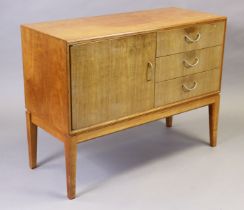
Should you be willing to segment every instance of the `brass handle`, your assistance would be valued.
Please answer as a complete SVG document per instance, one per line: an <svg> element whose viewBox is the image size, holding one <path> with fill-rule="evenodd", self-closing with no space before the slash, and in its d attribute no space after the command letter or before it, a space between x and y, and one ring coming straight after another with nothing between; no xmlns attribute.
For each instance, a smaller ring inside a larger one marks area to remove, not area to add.
<svg viewBox="0 0 244 210"><path fill-rule="evenodd" d="M146 77L147 81L151 81L153 77L153 68L154 68L152 63L149 61L148 64L147 69L147 73Z"/></svg>
<svg viewBox="0 0 244 210"><path fill-rule="evenodd" d="M182 86L183 90L188 92L193 90L197 88L198 83L195 81L194 80L193 86L191 88L186 86L184 83Z"/></svg>
<svg viewBox="0 0 244 210"><path fill-rule="evenodd" d="M189 43L194 43L199 41L201 37L201 34L199 33L197 33L197 35L195 39L193 39L187 35L185 35L185 41Z"/></svg>
<svg viewBox="0 0 244 210"><path fill-rule="evenodd" d="M197 64L198 66L199 60L199 58L197 57L193 60L195 60L195 62L191 64L186 60L183 60L183 63L186 68L195 67Z"/></svg>

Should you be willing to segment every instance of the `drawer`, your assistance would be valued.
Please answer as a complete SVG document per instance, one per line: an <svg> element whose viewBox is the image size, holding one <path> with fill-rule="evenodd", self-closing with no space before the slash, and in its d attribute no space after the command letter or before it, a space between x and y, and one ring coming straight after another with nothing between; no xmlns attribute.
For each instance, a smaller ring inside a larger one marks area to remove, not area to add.
<svg viewBox="0 0 244 210"><path fill-rule="evenodd" d="M198 50L190 51L182 53L166 56L157 58L156 61L156 82L172 79L183 76L204 71L213 69L219 67L221 63L222 51L222 46L215 46L217 47L206 48Z"/></svg>
<svg viewBox="0 0 244 210"><path fill-rule="evenodd" d="M165 30L157 33L157 56L163 56L183 52L203 48L220 45L224 42L224 35L225 21L220 21L222 22L217 22L205 24L200 24L192 26L182 28L178 29Z"/></svg>
<svg viewBox="0 0 244 210"><path fill-rule="evenodd" d="M219 90L220 82L220 71L219 69L215 69L213 70L207 71L200 73L190 75L174 79L161 82L155 84L155 105L156 107L165 105L171 103L197 96Z"/></svg>

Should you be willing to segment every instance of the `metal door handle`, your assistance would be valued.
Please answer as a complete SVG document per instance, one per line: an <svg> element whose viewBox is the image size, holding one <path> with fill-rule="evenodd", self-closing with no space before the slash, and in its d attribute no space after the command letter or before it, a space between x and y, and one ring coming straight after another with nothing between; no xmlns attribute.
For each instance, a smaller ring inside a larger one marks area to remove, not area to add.
<svg viewBox="0 0 244 210"><path fill-rule="evenodd" d="M185 41L189 43L194 43L199 41L201 37L201 34L198 32L195 39L192 38L187 35L185 35Z"/></svg>
<svg viewBox="0 0 244 210"><path fill-rule="evenodd" d="M193 90L197 88L198 83L195 81L194 80L193 85L190 89L190 87L186 87L188 86L184 84L182 86L183 90L188 92Z"/></svg>
<svg viewBox="0 0 244 210"><path fill-rule="evenodd" d="M193 60L195 60L195 62L191 64L186 60L183 60L183 63L186 68L195 67L199 62L199 58L197 57Z"/></svg>

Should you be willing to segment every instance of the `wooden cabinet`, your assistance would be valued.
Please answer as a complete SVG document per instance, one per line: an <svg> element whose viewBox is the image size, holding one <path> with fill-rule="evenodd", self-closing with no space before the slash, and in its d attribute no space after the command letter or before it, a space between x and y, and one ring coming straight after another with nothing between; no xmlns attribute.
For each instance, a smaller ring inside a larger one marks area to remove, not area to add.
<svg viewBox="0 0 244 210"><path fill-rule="evenodd" d="M155 120L166 118L166 127L172 127L172 116L184 112L204 106L209 106L210 145L216 147L218 116L226 22L226 17L184 9L174 8L165 8L152 10L77 19L21 25L24 74L25 96L29 157L31 169L36 167L37 139L37 127L42 128L64 143L67 180L67 194L70 199L75 198L75 188L77 147L78 143Z"/></svg>

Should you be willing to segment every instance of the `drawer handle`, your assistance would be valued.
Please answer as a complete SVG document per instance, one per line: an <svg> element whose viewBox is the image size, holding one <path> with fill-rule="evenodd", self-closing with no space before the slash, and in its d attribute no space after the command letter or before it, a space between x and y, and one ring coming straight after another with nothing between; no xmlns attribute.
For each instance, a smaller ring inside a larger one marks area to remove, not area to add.
<svg viewBox="0 0 244 210"><path fill-rule="evenodd" d="M195 39L193 39L187 35L185 35L185 41L190 43L194 43L199 41L201 37L201 34L199 33L197 33L197 35Z"/></svg>
<svg viewBox="0 0 244 210"><path fill-rule="evenodd" d="M184 84L182 86L183 90L188 92L193 90L197 88L198 84L195 80L193 84L193 87L190 88L188 87Z"/></svg>
<svg viewBox="0 0 244 210"><path fill-rule="evenodd" d="M183 60L183 63L186 68L195 67L197 64L198 66L199 60L199 58L197 57L193 60L195 60L195 62L191 64L186 60Z"/></svg>
<svg viewBox="0 0 244 210"><path fill-rule="evenodd" d="M147 74L146 77L147 81L151 81L153 76L153 68L154 68L152 63L150 62L148 62L147 70Z"/></svg>

